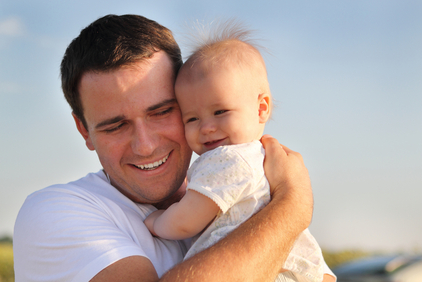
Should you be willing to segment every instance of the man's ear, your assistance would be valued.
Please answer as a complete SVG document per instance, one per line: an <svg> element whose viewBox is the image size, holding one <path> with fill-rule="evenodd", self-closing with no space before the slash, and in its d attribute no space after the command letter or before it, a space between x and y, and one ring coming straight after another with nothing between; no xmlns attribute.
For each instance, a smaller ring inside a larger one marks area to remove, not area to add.
<svg viewBox="0 0 422 282"><path fill-rule="evenodd" d="M259 122L262 123L266 123L268 120L270 116L271 112L271 98L267 93L263 93L258 96L258 102Z"/></svg>
<svg viewBox="0 0 422 282"><path fill-rule="evenodd" d="M76 126L78 130L84 139L86 143L87 148L92 151L96 150L95 149L92 142L88 131L85 127L82 121L73 113L72 114L72 115L75 121Z"/></svg>

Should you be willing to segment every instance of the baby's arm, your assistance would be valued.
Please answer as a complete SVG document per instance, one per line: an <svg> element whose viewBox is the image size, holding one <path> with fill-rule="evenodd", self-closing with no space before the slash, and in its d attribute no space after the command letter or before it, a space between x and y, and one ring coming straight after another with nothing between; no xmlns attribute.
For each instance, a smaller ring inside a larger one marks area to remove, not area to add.
<svg viewBox="0 0 422 282"><path fill-rule="evenodd" d="M183 198L179 202L172 205L166 210L158 210L149 215L144 222L147 227L153 235L172 240L179 240L189 238L199 233L213 220L220 210L217 204L209 198L193 190L188 190Z"/></svg>

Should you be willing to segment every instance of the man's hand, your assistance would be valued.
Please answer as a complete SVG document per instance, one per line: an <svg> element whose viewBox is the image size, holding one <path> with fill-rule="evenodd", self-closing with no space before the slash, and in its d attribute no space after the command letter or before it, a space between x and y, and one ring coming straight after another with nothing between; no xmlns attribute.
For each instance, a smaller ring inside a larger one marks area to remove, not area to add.
<svg viewBox="0 0 422 282"><path fill-rule="evenodd" d="M300 221L304 224L304 230L310 223L312 218L313 202L312 190L308 171L304 164L302 156L298 153L291 150L285 146L279 144L276 139L268 135L264 135L261 140L266 152L266 155L264 163L264 168L266 176L270 184L272 198L283 197L290 197L295 204L295 210L291 212L297 212L300 216Z"/></svg>

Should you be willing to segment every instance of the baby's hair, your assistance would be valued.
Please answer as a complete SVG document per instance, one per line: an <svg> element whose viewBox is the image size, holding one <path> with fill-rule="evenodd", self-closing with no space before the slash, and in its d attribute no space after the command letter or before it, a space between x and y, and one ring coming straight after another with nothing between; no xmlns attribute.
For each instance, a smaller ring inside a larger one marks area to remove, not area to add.
<svg viewBox="0 0 422 282"><path fill-rule="evenodd" d="M221 42L231 40L238 40L250 45L257 49L263 49L263 47L257 44L256 31L248 28L241 22L234 18L224 20L216 20L207 24L201 23L198 21L192 24L190 33L185 37L190 53L189 57L200 50Z"/></svg>
<svg viewBox="0 0 422 282"><path fill-rule="evenodd" d="M214 21L207 25L197 22L193 26L192 31L189 35L189 38L191 53L188 58L187 63L192 67L198 59L200 61L204 59L211 64L219 62L222 60L234 59L240 64L249 62L252 56L246 56L253 53L258 54L264 64L259 49L263 49L262 46L258 45L255 37L255 31L247 28L243 23L235 19L229 19L224 21ZM232 48L234 44L237 48Z"/></svg>
<svg viewBox="0 0 422 282"><path fill-rule="evenodd" d="M272 109L273 104L270 90L267 78L267 73L264 60L259 50L264 48L256 43L257 39L254 36L255 31L247 28L242 23L235 19L230 19L225 21L216 21L206 26L197 22L194 26L195 33L190 34L189 38L191 50L191 54L182 67L182 71L188 71L192 77L200 77L205 76L208 71L217 65L220 66L225 65L236 66L242 69L248 69L254 73L254 77L262 77L262 83L260 86L262 93L267 93L270 97L270 108ZM200 64L200 67L195 67Z"/></svg>

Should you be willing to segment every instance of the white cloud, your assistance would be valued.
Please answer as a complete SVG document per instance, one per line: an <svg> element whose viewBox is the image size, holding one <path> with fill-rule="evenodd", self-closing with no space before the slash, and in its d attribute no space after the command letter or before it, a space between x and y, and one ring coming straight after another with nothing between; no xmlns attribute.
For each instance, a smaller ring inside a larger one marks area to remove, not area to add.
<svg viewBox="0 0 422 282"><path fill-rule="evenodd" d="M9 17L0 21L0 36L3 35L15 37L20 36L24 34L25 27L23 22L22 21L19 17Z"/></svg>
<svg viewBox="0 0 422 282"><path fill-rule="evenodd" d="M2 94L0 97L4 96L3 94L14 94L22 92L23 88L22 86L17 83L11 82L5 81L7 82L1 81L0 82L0 93L2 93Z"/></svg>

